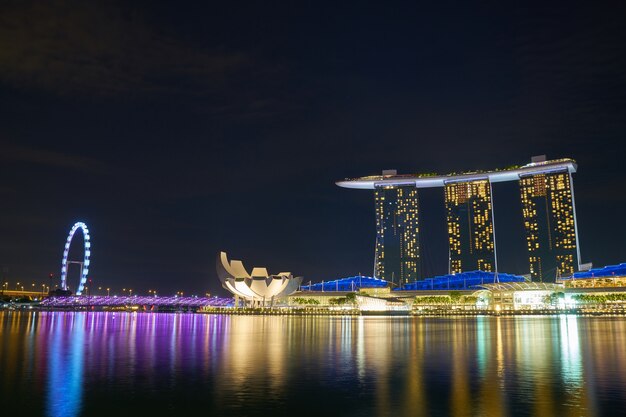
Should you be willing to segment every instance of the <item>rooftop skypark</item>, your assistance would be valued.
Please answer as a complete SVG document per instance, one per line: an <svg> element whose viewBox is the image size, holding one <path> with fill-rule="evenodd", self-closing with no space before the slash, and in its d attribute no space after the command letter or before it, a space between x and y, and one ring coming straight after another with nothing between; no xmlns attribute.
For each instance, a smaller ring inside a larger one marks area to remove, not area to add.
<svg viewBox="0 0 626 417"><path fill-rule="evenodd" d="M429 173L407 174L399 174L394 170L385 171L380 175L374 175L342 180L335 183L340 187L358 189L373 189L378 186L413 186L421 188L443 187L446 183L458 181L462 182L487 179L491 182L517 181L523 176L530 175L547 174L564 170L574 174L577 170L577 165L574 160L567 158L545 161L540 160L521 166L512 166L502 169L486 170L477 170L458 173L454 172L446 174Z"/></svg>

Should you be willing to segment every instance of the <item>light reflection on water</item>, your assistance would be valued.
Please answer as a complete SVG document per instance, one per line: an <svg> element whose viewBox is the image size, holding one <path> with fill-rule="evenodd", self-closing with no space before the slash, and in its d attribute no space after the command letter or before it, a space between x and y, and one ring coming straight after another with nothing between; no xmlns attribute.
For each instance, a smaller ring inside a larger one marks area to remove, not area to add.
<svg viewBox="0 0 626 417"><path fill-rule="evenodd" d="M224 316L181 314L93 313L52 312L37 313L0 312L0 384L3 410L28 415L68 416L91 415L177 415L199 411L208 415L405 415L502 416L609 415L626 404L626 319L609 317L583 318L572 316L548 317L471 318L329 317Z"/></svg>
<svg viewBox="0 0 626 417"><path fill-rule="evenodd" d="M64 326L63 320L68 320L67 327L68 331L55 331L47 332L48 353L47 357L46 400L47 415L56 416L77 416L81 408L84 357L85 315L73 315L69 317L57 315L50 325L50 330L53 330L53 326L58 328Z"/></svg>

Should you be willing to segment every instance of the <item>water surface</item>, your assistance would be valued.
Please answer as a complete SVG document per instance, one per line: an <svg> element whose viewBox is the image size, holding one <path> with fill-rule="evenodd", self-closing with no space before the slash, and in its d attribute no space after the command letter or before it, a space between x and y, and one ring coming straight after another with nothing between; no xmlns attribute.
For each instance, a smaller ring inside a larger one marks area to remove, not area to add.
<svg viewBox="0 0 626 417"><path fill-rule="evenodd" d="M89 416L164 415L251 416L425 416L442 415L465 416L548 416L619 415L626 404L626 318L561 316L547 317L464 318L227 316L180 314L54 312L24 313L0 311L0 396L3 415Z"/></svg>

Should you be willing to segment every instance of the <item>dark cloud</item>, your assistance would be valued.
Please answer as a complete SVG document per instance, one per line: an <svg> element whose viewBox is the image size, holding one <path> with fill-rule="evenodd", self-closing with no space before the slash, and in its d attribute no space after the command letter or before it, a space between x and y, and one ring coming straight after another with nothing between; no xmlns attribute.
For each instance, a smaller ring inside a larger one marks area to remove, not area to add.
<svg viewBox="0 0 626 417"><path fill-rule="evenodd" d="M22 146L5 143L0 143L0 160L9 161L17 161L22 163L31 164L42 165L50 167L58 167L93 174L113 174L113 168L95 159L67 153L58 152L42 149Z"/></svg>
<svg viewBox="0 0 626 417"><path fill-rule="evenodd" d="M240 113L248 116L273 110L271 99L253 88L242 89L237 86L240 79L253 73L262 78L264 72L277 70L256 60L250 52L228 49L221 45L211 45L204 48L181 42L147 20L141 12L128 2L74 1L53 0L45 2L35 1L16 1L5 4L0 15L0 80L6 84L29 90L41 90L64 96L146 98L184 95L188 98L210 98L211 102L202 104L208 113L218 115Z"/></svg>
<svg viewBox="0 0 626 417"><path fill-rule="evenodd" d="M566 8L553 5L541 9L525 8L516 9L513 29L515 34L511 44L516 70L524 87L516 103L516 112L527 114L547 127L551 136L570 135L575 142L586 144L595 136L595 140L616 141L610 137L616 128L625 129L626 125L623 114L626 109L626 74L623 69L626 65L626 50L623 46L625 38L623 14L607 3L595 7L588 6Z"/></svg>

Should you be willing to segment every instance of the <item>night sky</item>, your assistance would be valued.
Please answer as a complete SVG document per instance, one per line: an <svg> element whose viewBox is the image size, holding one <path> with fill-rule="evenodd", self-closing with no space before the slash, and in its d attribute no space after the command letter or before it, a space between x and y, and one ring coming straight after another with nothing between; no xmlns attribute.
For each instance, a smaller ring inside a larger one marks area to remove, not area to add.
<svg viewBox="0 0 626 417"><path fill-rule="evenodd" d="M73 222L84 220L92 230L92 285L172 292L223 294L215 274L215 255L222 249L248 266L267 266L270 272L291 271L315 282L373 271L375 231L373 193L336 187L334 181L397 168L400 173L437 172L489 169L527 163L532 155L575 158L580 168L574 179L582 260L600 266L626 261L626 13L617 4L531 8L522 1L517 7L493 1L388 4L300 2L218 3L147 1L3 1L0 9L0 265L4 281L45 282L50 271L58 277L64 242ZM500 271L514 273L528 273L517 183L494 184L494 202ZM421 192L423 273L431 275L447 272L447 250L442 188Z"/></svg>

